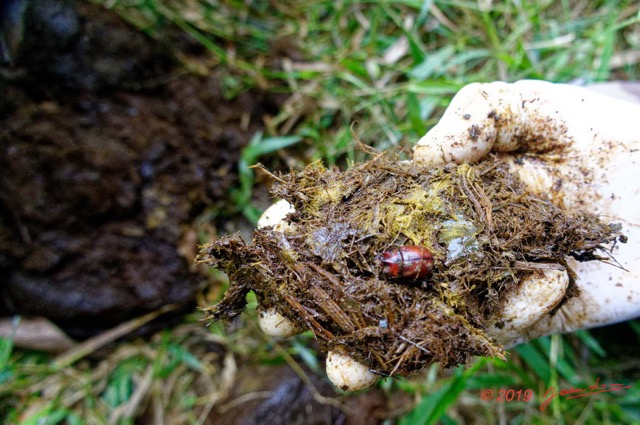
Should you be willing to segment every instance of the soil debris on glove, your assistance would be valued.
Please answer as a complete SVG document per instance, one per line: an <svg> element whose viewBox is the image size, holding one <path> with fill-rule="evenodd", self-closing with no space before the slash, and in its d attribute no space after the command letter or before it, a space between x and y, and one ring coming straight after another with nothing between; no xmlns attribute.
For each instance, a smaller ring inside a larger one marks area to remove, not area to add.
<svg viewBox="0 0 640 425"><path fill-rule="evenodd" d="M446 366L467 363L473 355L503 357L503 348L486 335L485 328L498 322L503 301L524 277L548 268L566 269L568 255L580 260L604 260L597 252L607 253L619 239L623 241L620 225L604 223L591 213L562 211L546 199L528 193L522 183L495 156L475 165L466 164L427 168L414 163L398 162L379 156L344 171L328 169L316 162L301 171L277 177L271 194L292 204L296 211L286 216L287 228L284 233L268 227L254 231L252 244L245 243L239 236L225 236L202 248L198 261L227 272L231 283L223 301L207 309L210 320L227 319L242 313L248 291L254 291L263 309L272 307L302 328L311 330L322 348L350 355L376 373L387 375L409 375L437 361ZM406 273L407 267L415 267L411 253L424 251L411 246L426 248L434 258L431 273ZM577 291L574 272L568 270L571 281L565 300Z"/></svg>

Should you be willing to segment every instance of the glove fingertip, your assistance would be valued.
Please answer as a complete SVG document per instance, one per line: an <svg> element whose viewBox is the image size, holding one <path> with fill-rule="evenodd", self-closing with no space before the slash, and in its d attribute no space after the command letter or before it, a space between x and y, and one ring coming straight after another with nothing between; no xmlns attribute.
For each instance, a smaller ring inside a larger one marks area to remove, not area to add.
<svg viewBox="0 0 640 425"><path fill-rule="evenodd" d="M266 334L275 337L285 338L293 336L301 332L301 329L293 322L276 311L275 308L270 308L259 312L258 321L260 329Z"/></svg>
<svg viewBox="0 0 640 425"><path fill-rule="evenodd" d="M331 382L337 387L345 391L358 391L369 387L375 384L379 380L379 376L371 372L367 366L360 363L349 356L334 351L330 351L327 356L326 365L326 369L327 375Z"/></svg>

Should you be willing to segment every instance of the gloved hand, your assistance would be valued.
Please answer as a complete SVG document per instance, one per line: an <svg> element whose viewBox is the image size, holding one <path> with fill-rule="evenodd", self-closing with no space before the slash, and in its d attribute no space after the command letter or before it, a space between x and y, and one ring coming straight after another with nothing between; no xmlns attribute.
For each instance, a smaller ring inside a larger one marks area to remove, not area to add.
<svg viewBox="0 0 640 425"><path fill-rule="evenodd" d="M523 81L512 84L497 83L467 85L455 96L440 122L415 145L413 161L434 166L452 162L477 161L490 152L498 152L533 193L546 195L557 205L567 210L580 209L600 215L607 222L620 223L629 243L617 245L610 263L568 261L578 277L579 295L553 311L565 295L569 281L566 270L543 270L524 279L505 304L499 321L487 332L500 343L508 347L551 333L566 332L628 320L640 315L640 211L637 204L640 185L640 105L608 97L579 87L538 81ZM337 387L357 390L372 385L378 377L361 364L343 354L328 352L326 370L330 379ZM260 312L259 321L262 331L273 336L288 337L300 331L293 323L272 309ZM275 226L277 230L288 232L283 219L293 208L284 201L278 201L265 212L257 226Z"/></svg>

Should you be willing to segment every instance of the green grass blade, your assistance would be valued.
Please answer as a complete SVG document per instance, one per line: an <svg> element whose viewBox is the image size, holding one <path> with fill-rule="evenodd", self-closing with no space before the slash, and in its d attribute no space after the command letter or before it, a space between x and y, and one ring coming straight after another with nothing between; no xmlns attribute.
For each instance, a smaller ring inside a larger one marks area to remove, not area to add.
<svg viewBox="0 0 640 425"><path fill-rule="evenodd" d="M586 347L587 347L594 353L603 358L607 356L607 354L600 344L591 334L588 330L579 330L574 333Z"/></svg>
<svg viewBox="0 0 640 425"><path fill-rule="evenodd" d="M51 404L35 414L20 423L20 425L55 425L61 423L69 415L69 412L63 409L56 409L52 402Z"/></svg>
<svg viewBox="0 0 640 425"><path fill-rule="evenodd" d="M232 197L238 209L251 223L256 224L260 215L260 211L250 203L255 179L254 171L249 167L256 163L261 156L269 154L281 149L294 145L302 140L302 136L282 136L263 138L261 132L257 132L252 138L247 146L242 150L240 159L238 163L239 187L232 190Z"/></svg>
<svg viewBox="0 0 640 425"><path fill-rule="evenodd" d="M542 381L546 383L550 382L551 376L551 371L549 365L549 360L539 352L533 344L532 342L515 348L518 353L531 369Z"/></svg>
<svg viewBox="0 0 640 425"><path fill-rule="evenodd" d="M465 370L463 366L456 370L456 375L452 378L441 388L432 394L425 396L417 406L407 415L400 420L399 425L430 425L435 423L440 420L449 406L456 402L459 395L467 386L469 380L480 368L486 364L486 359L479 359L475 364Z"/></svg>
<svg viewBox="0 0 640 425"><path fill-rule="evenodd" d="M0 338L0 372L7 368L13 349L13 336L10 338ZM12 332L15 333L20 320L20 316L16 316L12 321L13 328Z"/></svg>
<svg viewBox="0 0 640 425"><path fill-rule="evenodd" d="M252 138L249 144L242 152L242 157L248 164L253 165L261 156L272 153L276 151L296 144L302 140L302 137L298 136L283 136L264 138L263 140L261 133L257 133L257 135Z"/></svg>

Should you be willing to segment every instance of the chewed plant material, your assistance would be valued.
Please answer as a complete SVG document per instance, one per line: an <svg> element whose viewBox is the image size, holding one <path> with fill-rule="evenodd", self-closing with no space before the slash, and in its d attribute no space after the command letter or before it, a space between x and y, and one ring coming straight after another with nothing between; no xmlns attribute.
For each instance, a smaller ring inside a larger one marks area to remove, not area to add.
<svg viewBox="0 0 640 425"><path fill-rule="evenodd" d="M207 309L211 320L235 317L245 308L247 292L254 291L262 308L273 308L302 328L311 330L323 349L348 354L375 372L386 375L408 375L436 361L446 366L465 363L474 355L503 357L503 348L486 334L487 327L498 322L503 301L523 277L550 268L567 268L568 255L580 260L599 260L620 237L620 226L604 223L592 214L564 212L545 199L528 193L518 178L507 171L506 166L493 157L477 165L467 164L430 169L411 163L395 162L380 156L345 171L330 170L317 163L286 176L275 176L274 196L288 201L296 210L287 216L283 232L267 227L255 231L250 245L237 236L225 236L203 247L198 261L227 272L231 283L222 302ZM565 300L578 290L571 282ZM576 277L568 270L572 281Z"/></svg>

